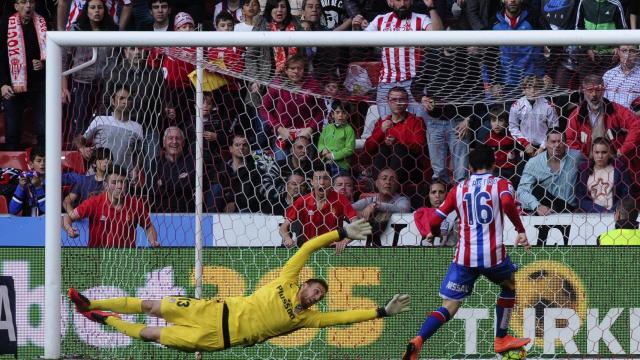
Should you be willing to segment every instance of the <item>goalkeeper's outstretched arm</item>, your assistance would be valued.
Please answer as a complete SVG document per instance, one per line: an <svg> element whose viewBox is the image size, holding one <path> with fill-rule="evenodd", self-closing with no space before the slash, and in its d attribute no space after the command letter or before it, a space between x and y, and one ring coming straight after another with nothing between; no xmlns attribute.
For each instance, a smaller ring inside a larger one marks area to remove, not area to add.
<svg viewBox="0 0 640 360"><path fill-rule="evenodd" d="M291 278L297 279L300 271L312 253L318 250L344 238L355 240L361 240L366 238L372 231L371 225L363 219L359 219L350 224L346 224L340 229L323 234L308 241L288 260L281 272L281 276Z"/></svg>
<svg viewBox="0 0 640 360"><path fill-rule="evenodd" d="M315 312L314 315L306 319L304 326L317 328L356 323L389 316L393 316L410 310L409 306L411 299L409 294L395 294L391 300L383 307L375 309L370 309L352 310L336 312Z"/></svg>

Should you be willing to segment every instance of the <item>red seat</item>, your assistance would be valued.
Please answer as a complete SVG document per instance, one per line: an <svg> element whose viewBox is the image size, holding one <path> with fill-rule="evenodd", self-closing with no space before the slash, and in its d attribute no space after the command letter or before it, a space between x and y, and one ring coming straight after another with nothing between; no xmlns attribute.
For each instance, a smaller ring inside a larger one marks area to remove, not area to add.
<svg viewBox="0 0 640 360"><path fill-rule="evenodd" d="M9 167L16 168L24 170L28 170L26 152L22 151L2 151L0 154L0 167Z"/></svg>
<svg viewBox="0 0 640 360"><path fill-rule="evenodd" d="M0 195L0 214L8 214L8 206L6 198L4 196Z"/></svg>
<svg viewBox="0 0 640 360"><path fill-rule="evenodd" d="M63 170L67 170L75 172L80 174L84 174L86 172L85 167L84 160L80 152L76 151L62 151L62 164Z"/></svg>

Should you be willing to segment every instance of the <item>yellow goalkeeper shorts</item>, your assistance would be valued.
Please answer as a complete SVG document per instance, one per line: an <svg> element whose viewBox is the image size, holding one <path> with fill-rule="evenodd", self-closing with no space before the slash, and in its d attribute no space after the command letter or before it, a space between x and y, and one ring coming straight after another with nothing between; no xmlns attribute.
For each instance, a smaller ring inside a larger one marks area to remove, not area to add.
<svg viewBox="0 0 640 360"><path fill-rule="evenodd" d="M224 303L217 300L208 300L174 296L162 298L161 305L161 315L170 324L162 328L160 336L160 343L179 350L192 352L197 351L213 351L225 349L224 332L228 333L228 328L223 327L223 313Z"/></svg>

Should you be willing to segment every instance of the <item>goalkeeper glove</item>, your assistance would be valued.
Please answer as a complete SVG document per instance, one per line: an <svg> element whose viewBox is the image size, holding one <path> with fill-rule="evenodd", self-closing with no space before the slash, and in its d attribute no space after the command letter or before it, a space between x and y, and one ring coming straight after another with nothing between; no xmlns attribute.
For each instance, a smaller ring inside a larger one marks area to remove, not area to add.
<svg viewBox="0 0 640 360"><path fill-rule="evenodd" d="M341 230L339 228L339 232L341 239L348 238L354 240L362 240L372 233L372 228L370 224L366 220L362 219L358 219L351 223L346 223Z"/></svg>
<svg viewBox="0 0 640 360"><path fill-rule="evenodd" d="M377 308L378 317L393 316L400 313L405 312L410 310L409 306L411 299L409 294L395 294L391 300L383 307Z"/></svg>

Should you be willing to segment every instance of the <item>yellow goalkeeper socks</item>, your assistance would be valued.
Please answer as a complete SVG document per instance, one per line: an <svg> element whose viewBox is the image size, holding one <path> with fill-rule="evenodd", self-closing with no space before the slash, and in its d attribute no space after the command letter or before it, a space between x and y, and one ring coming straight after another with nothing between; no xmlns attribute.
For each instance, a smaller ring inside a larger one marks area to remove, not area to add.
<svg viewBox="0 0 640 360"><path fill-rule="evenodd" d="M91 300L89 308L91 310L105 310L114 312L122 314L139 314L143 313L142 308L142 300L137 298L131 297L122 297L120 298L115 298L96 300Z"/></svg>
<svg viewBox="0 0 640 360"><path fill-rule="evenodd" d="M112 326L121 333L133 338L137 339L141 339L140 334L142 330L146 325L142 324L126 322L114 316L108 316L105 321L106 324Z"/></svg>

